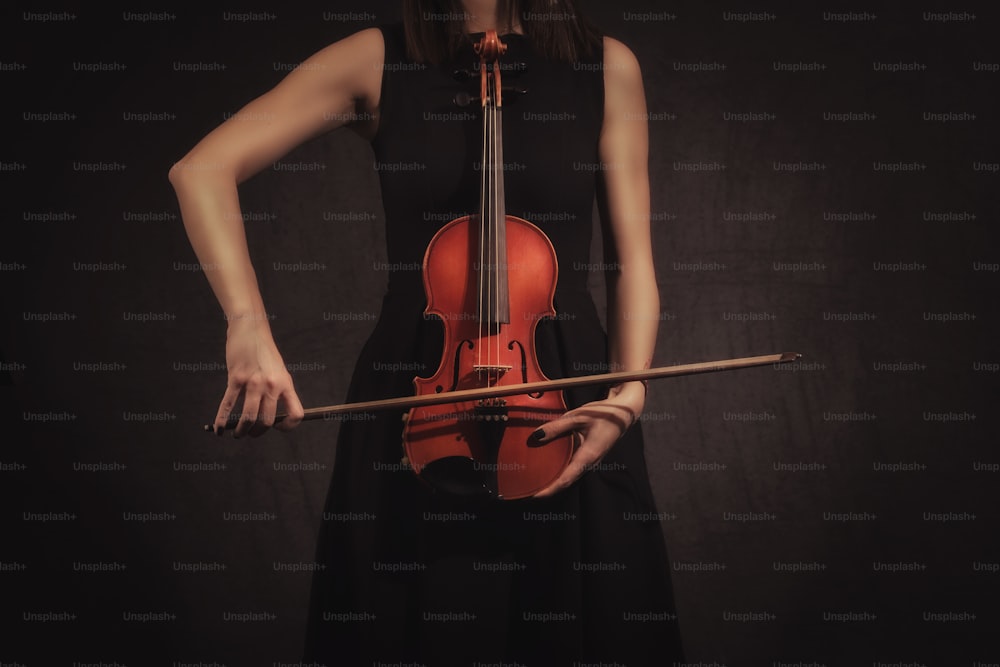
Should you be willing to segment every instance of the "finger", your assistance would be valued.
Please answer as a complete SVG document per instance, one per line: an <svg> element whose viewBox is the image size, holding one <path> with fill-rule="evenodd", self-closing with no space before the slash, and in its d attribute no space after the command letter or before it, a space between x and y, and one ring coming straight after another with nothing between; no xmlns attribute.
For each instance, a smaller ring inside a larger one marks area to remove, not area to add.
<svg viewBox="0 0 1000 667"><path fill-rule="evenodd" d="M269 395L264 395L261 400L257 418L250 428L247 434L253 437L258 437L268 430L273 424L276 416L277 400Z"/></svg>
<svg viewBox="0 0 1000 667"><path fill-rule="evenodd" d="M282 400L286 408L286 416L274 426L277 430L287 431L292 429L300 424L304 416L304 409L293 387L291 387L282 394Z"/></svg>
<svg viewBox="0 0 1000 667"><path fill-rule="evenodd" d="M564 415L541 426L531 435L531 443L544 443L560 437L571 431L587 435L595 428L600 429L604 423L612 423L618 433L617 439L631 426L631 413L625 408L620 406L604 405L598 407L596 402L565 413Z"/></svg>
<svg viewBox="0 0 1000 667"><path fill-rule="evenodd" d="M556 439L573 431L578 430L586 424L588 418L578 413L570 411L559 417L544 424L531 433L530 441L537 444L544 443Z"/></svg>
<svg viewBox="0 0 1000 667"><path fill-rule="evenodd" d="M600 456L594 454L583 447L583 437L578 433L574 433L573 437L575 450L570 460L557 478L547 486L535 494L534 497L543 498L556 494L566 489L579 479Z"/></svg>
<svg viewBox="0 0 1000 667"><path fill-rule="evenodd" d="M586 457L575 455L563 471L551 484L535 494L534 498L545 498L556 494L564 490L574 483L586 470L588 464L583 461Z"/></svg>
<svg viewBox="0 0 1000 667"><path fill-rule="evenodd" d="M242 409L242 413L234 432L234 437L239 438L246 434L252 425L257 421L262 395L257 390L247 390L244 400Z"/></svg>
<svg viewBox="0 0 1000 667"><path fill-rule="evenodd" d="M242 387L236 385L230 384L227 388L219 407L216 417L213 423L215 433L220 436L223 435L231 414L242 391Z"/></svg>

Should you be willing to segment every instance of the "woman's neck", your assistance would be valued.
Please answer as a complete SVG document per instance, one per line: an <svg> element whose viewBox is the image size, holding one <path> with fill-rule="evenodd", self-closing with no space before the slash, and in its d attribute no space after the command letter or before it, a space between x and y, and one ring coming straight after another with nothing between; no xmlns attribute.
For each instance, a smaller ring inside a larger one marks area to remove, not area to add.
<svg viewBox="0 0 1000 667"><path fill-rule="evenodd" d="M467 14L466 27L467 32L483 32L494 30L501 34L516 32L522 32L516 13L514 19L514 25L509 25L506 16L498 18L498 0L461 0Z"/></svg>

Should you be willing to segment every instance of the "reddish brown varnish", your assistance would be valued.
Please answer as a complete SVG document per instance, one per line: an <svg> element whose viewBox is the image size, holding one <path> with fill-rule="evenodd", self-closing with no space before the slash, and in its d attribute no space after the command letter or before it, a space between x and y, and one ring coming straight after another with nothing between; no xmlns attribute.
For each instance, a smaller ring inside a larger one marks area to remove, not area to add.
<svg viewBox="0 0 1000 667"><path fill-rule="evenodd" d="M444 328L444 354L435 375L414 380L417 396L483 387L497 387L546 380L536 359L534 340L539 319L556 315L552 302L558 276L556 253L545 233L529 222L504 212L500 68L496 59L506 49L492 30L479 43L483 127L482 182L480 214L461 217L445 225L434 237L426 250L423 267L423 280L428 302L425 314L440 317ZM530 442L530 435L542 424L566 412L562 391L551 391L412 408L407 415L403 436L407 459L415 472L434 486L462 493L482 493L509 500L530 496L553 482L569 462L575 445L572 434L541 444Z"/></svg>

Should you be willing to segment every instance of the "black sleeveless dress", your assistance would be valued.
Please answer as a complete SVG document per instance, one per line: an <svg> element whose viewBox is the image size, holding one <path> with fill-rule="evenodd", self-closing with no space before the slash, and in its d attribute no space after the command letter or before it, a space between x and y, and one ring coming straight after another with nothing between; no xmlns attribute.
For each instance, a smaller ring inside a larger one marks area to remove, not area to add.
<svg viewBox="0 0 1000 667"><path fill-rule="evenodd" d="M333 477L321 527L310 607L305 660L334 665L412 664L425 666L495 664L549 667L599 662L624 665L669 665L682 659L663 535L647 476L640 426L636 424L602 461L567 491L545 500L477 501L433 493L401 464L401 413L381 413L343 422L339 433ZM478 210L482 129L477 104L458 108L453 100L460 91L477 95L478 79L457 80L455 69L475 69L474 34L455 63L435 68L407 60L401 25L382 27L386 47L379 131L373 142L386 216L389 281L379 320L358 361L347 399L355 401L413 394L413 376L432 376L442 357L442 332L439 322L425 318L421 268L423 254L434 233L450 220ZM504 84L528 89L522 96L505 96L503 123L507 213L532 221L550 237L559 257L559 280L554 301L558 316L537 327L536 350L545 374L552 379L607 370L607 341L587 286L603 97L602 54L576 64L550 62L531 50L525 37L505 34ZM600 387L566 392L569 408L604 397Z"/></svg>

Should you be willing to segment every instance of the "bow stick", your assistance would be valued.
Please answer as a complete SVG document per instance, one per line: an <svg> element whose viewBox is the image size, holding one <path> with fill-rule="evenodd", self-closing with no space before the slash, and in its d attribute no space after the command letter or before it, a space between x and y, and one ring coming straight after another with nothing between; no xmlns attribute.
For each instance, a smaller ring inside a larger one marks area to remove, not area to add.
<svg viewBox="0 0 1000 667"><path fill-rule="evenodd" d="M418 395L318 407L305 409L303 420L324 419L343 414L385 410L394 410L504 396L560 390L575 387L620 383L715 372L792 362L802 357L799 353L787 352L775 354L720 360L654 368L636 371L624 371L490 387L484 387L431 394ZM234 412L227 422L225 429L234 429L238 423L240 415ZM288 415L278 414L275 419L276 424ZM205 424L203 430L214 431L213 425Z"/></svg>

